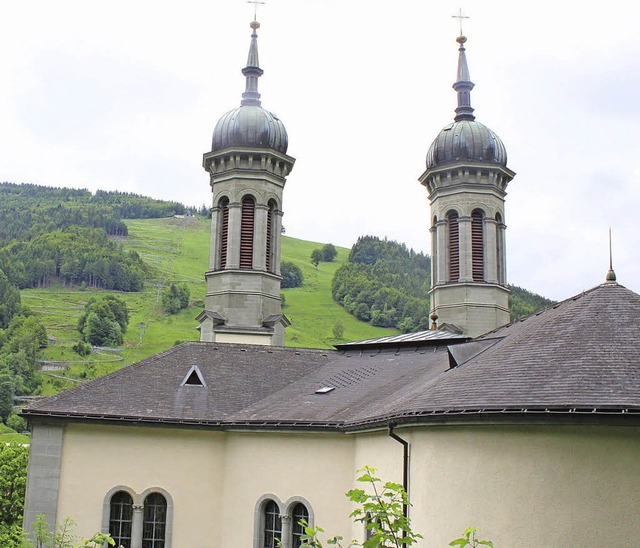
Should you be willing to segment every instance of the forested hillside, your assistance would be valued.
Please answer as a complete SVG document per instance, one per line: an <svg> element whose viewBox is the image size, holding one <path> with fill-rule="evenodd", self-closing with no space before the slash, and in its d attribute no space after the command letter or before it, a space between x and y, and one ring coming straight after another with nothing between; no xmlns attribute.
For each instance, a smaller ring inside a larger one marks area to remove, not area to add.
<svg viewBox="0 0 640 548"><path fill-rule="evenodd" d="M430 274L430 257L407 248L406 245L372 236L361 236L354 245L349 255L349 262L338 269L333 279L332 290L333 298L359 319L381 327L394 327L406 332L428 328Z"/></svg>
<svg viewBox="0 0 640 548"><path fill-rule="evenodd" d="M338 269L335 274L332 286L333 297L349 312L359 319L380 327L394 327L406 332L428 329L429 297L431 260L429 256L407 249L406 245L372 236L361 236L354 245L349 255L349 262ZM529 314L553 304L552 301L516 286L509 286L511 291L509 302L512 320L516 320Z"/></svg>
<svg viewBox="0 0 640 548"><path fill-rule="evenodd" d="M140 291L153 270L143 262L138 253L125 251L112 237L128 235L128 229L122 218L144 218L165 217L185 213L186 206L127 193L98 191L94 196L87 190L45 187L28 184L0 183L0 418L9 424L19 425L19 418L11 414L14 397L38 393L43 379L37 368L43 351L49 344L42 314L35 314L23 304L19 289L45 287L53 283L82 290L89 288L135 292Z"/></svg>
<svg viewBox="0 0 640 548"><path fill-rule="evenodd" d="M183 204L158 200L128 193L97 191L95 195L86 190L46 187L28 184L1 183L0 188L0 266L11 283L19 288L44 287L56 279L70 285L81 284L91 287L124 291L139 291L149 270L137 254L123 251L119 245L109 240L109 236L125 236L129 232L122 218L160 218L185 213L186 209Z"/></svg>
<svg viewBox="0 0 640 548"><path fill-rule="evenodd" d="M0 247L12 240L28 240L37 235L72 226L103 229L108 235L127 235L127 228L122 219L160 218L185 213L187 208L181 203L158 200L134 194L114 191L97 191L94 195L86 189L76 189L49 187L30 184L0 183Z"/></svg>

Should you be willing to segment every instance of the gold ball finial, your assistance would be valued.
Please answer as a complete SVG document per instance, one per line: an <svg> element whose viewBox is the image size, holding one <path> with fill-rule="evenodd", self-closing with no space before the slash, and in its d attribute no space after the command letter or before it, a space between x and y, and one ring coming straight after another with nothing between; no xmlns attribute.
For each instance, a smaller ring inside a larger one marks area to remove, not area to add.
<svg viewBox="0 0 640 548"><path fill-rule="evenodd" d="M430 316L430 318L432 321L430 328L430 330L437 330L437 324L438 316L436 312L434 311Z"/></svg>
<svg viewBox="0 0 640 548"><path fill-rule="evenodd" d="M456 38L456 42L462 45L462 44L466 43L467 39L467 37L463 35L461 35Z"/></svg>
<svg viewBox="0 0 640 548"><path fill-rule="evenodd" d="M259 27L260 29L260 23L257 21L255 20L250 23L250 27L254 30L257 30Z"/></svg>

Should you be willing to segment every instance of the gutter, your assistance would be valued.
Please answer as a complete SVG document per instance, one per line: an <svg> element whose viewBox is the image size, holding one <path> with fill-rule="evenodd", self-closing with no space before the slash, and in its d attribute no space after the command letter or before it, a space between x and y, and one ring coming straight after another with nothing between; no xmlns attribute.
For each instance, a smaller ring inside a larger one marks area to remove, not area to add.
<svg viewBox="0 0 640 548"><path fill-rule="evenodd" d="M393 424L389 424L388 429L388 435L395 440L403 445L403 488L408 497L409 489L408 481L409 459L409 442L395 434ZM403 515L406 520L408 517L408 505L403 503ZM403 538L406 537L406 531L403 531Z"/></svg>

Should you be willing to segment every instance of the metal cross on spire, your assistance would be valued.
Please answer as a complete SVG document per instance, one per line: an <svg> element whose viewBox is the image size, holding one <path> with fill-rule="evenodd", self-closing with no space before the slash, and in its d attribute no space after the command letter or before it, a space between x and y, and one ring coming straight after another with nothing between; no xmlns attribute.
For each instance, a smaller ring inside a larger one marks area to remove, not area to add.
<svg viewBox="0 0 640 548"><path fill-rule="evenodd" d="M254 21L257 21L257 10L258 4L260 4L264 5L265 3L264 1L254 0L247 0L247 3L252 4L254 4Z"/></svg>
<svg viewBox="0 0 640 548"><path fill-rule="evenodd" d="M461 7L459 10L459 14L457 15L452 16L452 18L457 19L459 20L460 30L460 36L463 36L463 30L462 25L463 19L469 19L469 16L467 16L463 15L463 12Z"/></svg>

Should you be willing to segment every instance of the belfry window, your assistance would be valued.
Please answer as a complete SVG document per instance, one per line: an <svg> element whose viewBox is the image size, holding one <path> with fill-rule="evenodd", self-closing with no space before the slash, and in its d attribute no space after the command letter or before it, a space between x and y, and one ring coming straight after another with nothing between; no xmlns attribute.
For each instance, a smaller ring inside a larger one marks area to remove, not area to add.
<svg viewBox="0 0 640 548"><path fill-rule="evenodd" d="M255 201L253 197L249 196L245 196L242 201L241 216L240 251L240 263L239 265L241 269L251 269L253 266L253 251L254 229L255 207Z"/></svg>
<svg viewBox="0 0 640 548"><path fill-rule="evenodd" d="M144 514L143 529L142 548L165 548L166 523L167 505L166 500L160 493L151 493L144 499Z"/></svg>
<svg viewBox="0 0 640 548"><path fill-rule="evenodd" d="M281 539L282 535L282 522L278 505L271 499L264 507L264 548L277 548L277 539Z"/></svg>
<svg viewBox="0 0 640 548"><path fill-rule="evenodd" d="M274 225L275 219L275 203L271 200L269 203L267 213L266 240L266 270L272 273L275 269L274 253L275 249L275 244L274 240L275 236L275 229Z"/></svg>
<svg viewBox="0 0 640 548"><path fill-rule="evenodd" d="M219 229L219 268L223 270L226 266L227 258L228 236L229 212L229 200L226 198L222 198L219 203L220 212Z"/></svg>
<svg viewBox="0 0 640 548"><path fill-rule="evenodd" d="M472 277L474 281L484 281L484 213L480 210L476 210L472 211L471 232L472 270Z"/></svg>
<svg viewBox="0 0 640 548"><path fill-rule="evenodd" d="M131 496L127 493L123 491L117 491L111 498L110 502L109 525L109 532L115 541L117 546L121 546L124 548L131 548L131 543L133 512L133 501Z"/></svg>
<svg viewBox="0 0 640 548"><path fill-rule="evenodd" d="M459 231L458 212L452 211L447 215L448 227L448 240L449 262L449 282L456 282L459 280L460 272L460 259L459 236Z"/></svg>
<svg viewBox="0 0 640 548"><path fill-rule="evenodd" d="M301 503L297 503L292 510L292 548L299 548L302 544L302 537L304 533L304 527L299 523L302 520L309 524L309 513L305 505Z"/></svg>

